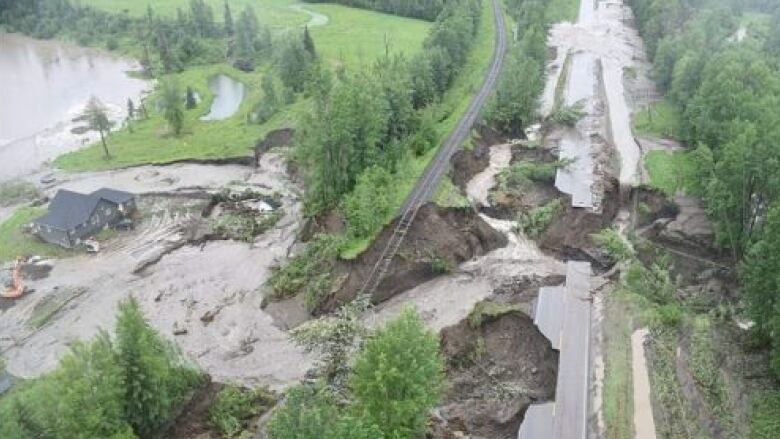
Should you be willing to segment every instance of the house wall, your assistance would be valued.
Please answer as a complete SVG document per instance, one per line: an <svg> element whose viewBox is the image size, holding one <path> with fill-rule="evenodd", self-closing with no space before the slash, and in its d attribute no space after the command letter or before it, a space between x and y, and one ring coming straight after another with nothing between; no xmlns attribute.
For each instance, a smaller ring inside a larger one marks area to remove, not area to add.
<svg viewBox="0 0 780 439"><path fill-rule="evenodd" d="M68 234L64 231L52 228L45 226L36 226L37 232L40 238L46 242L68 248L72 248L72 242Z"/></svg>
<svg viewBox="0 0 780 439"><path fill-rule="evenodd" d="M101 200L96 207L89 221L82 225L78 226L70 234L73 240L82 240L98 233L105 227L113 224L122 218L122 214L119 210L119 206L113 203Z"/></svg>

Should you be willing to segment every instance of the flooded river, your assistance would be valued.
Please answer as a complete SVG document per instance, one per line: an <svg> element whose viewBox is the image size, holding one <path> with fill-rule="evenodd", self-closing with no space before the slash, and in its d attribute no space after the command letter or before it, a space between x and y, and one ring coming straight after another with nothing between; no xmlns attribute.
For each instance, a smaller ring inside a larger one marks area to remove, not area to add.
<svg viewBox="0 0 780 439"><path fill-rule="evenodd" d="M206 121L220 120L225 119L235 114L244 98L245 92L245 88L244 84L226 75L220 74L210 79L209 83L209 87L215 95L209 113L200 119Z"/></svg>
<svg viewBox="0 0 780 439"><path fill-rule="evenodd" d="M2 89L0 104L0 181L24 175L37 169L44 163L63 153L76 149L95 138L94 133L83 135L71 134L70 129L81 124L72 122L73 118L80 114L90 97L95 96L108 107L113 120L124 119L127 98L136 100L149 85L146 81L129 77L126 72L139 69L137 63L96 50L80 48L57 41L42 41L14 34L0 34L0 82Z"/></svg>

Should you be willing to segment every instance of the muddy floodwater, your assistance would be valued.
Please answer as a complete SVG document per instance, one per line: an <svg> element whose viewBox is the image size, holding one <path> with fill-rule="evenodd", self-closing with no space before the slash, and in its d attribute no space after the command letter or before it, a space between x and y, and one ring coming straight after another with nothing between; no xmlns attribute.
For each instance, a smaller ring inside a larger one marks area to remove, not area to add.
<svg viewBox="0 0 780 439"><path fill-rule="evenodd" d="M116 121L124 119L127 98L137 99L150 86L148 82L128 76L127 72L140 68L135 62L92 49L79 48L62 42L38 40L14 34L0 34L0 83L2 87L0 103L0 181L24 175L37 169L44 163L95 139L95 133L72 134L70 129L84 124L71 121L81 113L90 97L95 96L107 106L112 120Z"/></svg>
<svg viewBox="0 0 780 439"><path fill-rule="evenodd" d="M244 98L245 92L245 85L239 81L233 79L226 75L220 74L210 79L209 85L210 90L215 94L209 113L200 119L206 121L220 120L225 119L235 114Z"/></svg>

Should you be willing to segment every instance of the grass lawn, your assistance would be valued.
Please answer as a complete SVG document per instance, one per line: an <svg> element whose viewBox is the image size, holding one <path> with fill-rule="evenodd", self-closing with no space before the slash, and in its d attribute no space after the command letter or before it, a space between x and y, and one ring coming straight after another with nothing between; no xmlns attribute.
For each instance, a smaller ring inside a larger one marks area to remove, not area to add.
<svg viewBox="0 0 780 439"><path fill-rule="evenodd" d="M23 233L21 229L23 225L29 223L34 219L46 213L46 209L38 208L23 207L15 211L13 215L0 225L0 262L6 262L11 261L20 256L25 256L38 255L48 257L61 257L70 254L67 250L57 246L42 242L35 237Z"/></svg>
<svg viewBox="0 0 780 439"><path fill-rule="evenodd" d="M328 25L309 28L319 53L333 65L343 63L352 68L373 63L377 57L385 53L386 44L392 53L403 53L408 57L417 52L422 46L422 42L427 35L431 24L425 21L406 18L332 4L307 4L306 8L328 16L329 20Z"/></svg>
<svg viewBox="0 0 780 439"><path fill-rule="evenodd" d="M478 90L484 77L485 72L489 67L493 51L495 32L495 26L491 4L485 0L483 4L482 16L478 33L463 69L445 95L437 110L439 115L437 129L440 144L444 142L468 107L472 97ZM434 148L422 156L412 158L401 166L401 170L397 176L399 180L393 201L392 213L385 220L385 224L390 223L417 182L428 164L435 155L438 148ZM344 244L339 256L344 259L353 259L365 250L373 241L375 236L361 239L351 239Z"/></svg>
<svg viewBox="0 0 780 439"><path fill-rule="evenodd" d="M224 64L193 67L175 76L182 87L192 86L204 99L196 109L186 111L185 131L180 137L171 136L161 113L154 111L155 94L149 98L146 104L150 119L134 122L133 132L123 129L113 133L109 138L110 160L105 159L101 145L97 143L57 158L55 165L67 171L105 170L147 164L159 164L188 159L215 159L248 155L257 139L274 129L285 126L295 126L308 105L307 101L300 98L294 104L285 107L267 122L261 125L246 123L246 116L262 98L261 84L262 70L247 74ZM333 65L344 62L349 68L356 69L371 62L385 52L385 37L391 50L411 55L421 48L430 26L428 22L335 5L307 5L306 7L328 16L329 24L311 29L317 49L327 62ZM221 73L245 83L246 94L241 106L234 116L224 120L204 122L198 119L206 114L214 97L208 86L208 78ZM131 14L145 12L145 2L138 3L125 0L87 0L85 3L112 10L127 8ZM264 0L254 3L258 16L263 17L266 10L272 13L288 10L294 2L285 0ZM153 3L159 13L175 13L175 4L185 7L189 4L184 0L167 0ZM307 20L285 19L280 18L273 23L288 28L301 25ZM211 2L220 6L217 17L221 17L221 0ZM234 12L237 5L248 2L231 2ZM281 96L281 85L277 89Z"/></svg>
<svg viewBox="0 0 780 439"><path fill-rule="evenodd" d="M171 135L162 114L154 110L155 93L145 102L150 119L133 122L133 132L125 128L113 133L108 139L108 145L112 158L107 160L99 143L64 155L56 159L55 165L69 171L103 170L152 163L164 163L186 159L209 159L242 156L249 154L256 140L272 129L285 125L294 125L304 107L302 100L284 109L263 125L246 123L246 115L262 97L260 85L262 72L245 73L223 64L192 68L174 76L182 87L192 86L204 99L194 110L185 110L185 124L184 133L178 137ZM220 73L225 74L244 83L246 87L246 95L239 109L233 117L219 121L199 121L200 117L208 112L214 96L208 87L208 78Z"/></svg>
<svg viewBox="0 0 780 439"><path fill-rule="evenodd" d="M681 131L681 116L678 109L670 102L665 100L653 104L637 113L634 117L634 132L640 136L644 135L652 137L663 138L679 139Z"/></svg>
<svg viewBox="0 0 780 439"><path fill-rule="evenodd" d="M690 193L692 192L696 182L696 164L691 152L683 151L673 153L665 151L655 150L648 153L645 158L645 166L649 174L651 186L660 190L669 195L673 195L680 191Z"/></svg>

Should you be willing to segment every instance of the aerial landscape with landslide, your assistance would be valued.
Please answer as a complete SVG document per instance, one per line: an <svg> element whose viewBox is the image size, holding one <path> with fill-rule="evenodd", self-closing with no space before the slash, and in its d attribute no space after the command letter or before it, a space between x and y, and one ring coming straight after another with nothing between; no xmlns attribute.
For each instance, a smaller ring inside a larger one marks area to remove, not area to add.
<svg viewBox="0 0 780 439"><path fill-rule="evenodd" d="M780 15L767 1L683 0L659 13L661 0L353 1L297 4L283 0L206 0L123 3L121 12L108 0L19 2L0 0L0 35L10 68L98 76L95 70L136 72L111 78L117 93L86 87L28 127L14 120L33 116L1 111L0 242L0 345L0 431L3 437L344 438L773 438L780 434L773 313L773 281L756 280L776 269L774 194L771 153L760 147L773 137L708 110L719 103L716 62L744 61L773 93L780 88L768 79L777 65L750 58L752 52L772 53L780 39L771 30ZM134 196L131 226L105 227L74 250L33 237L35 220L53 208L60 193L96 193L107 188ZM730 189L751 182L742 210L746 222L736 228L729 215ZM702 122L715 116L732 125L738 142ZM50 74L39 86L54 96L66 78ZM741 163L742 175L729 167L737 152L765 164ZM106 30L105 34L85 33L73 24L80 20ZM705 44L714 54L686 54L685 44ZM49 60L40 64L16 61L24 51ZM62 62L77 67L69 73L56 72ZM0 72L1 82L24 86Z"/></svg>

